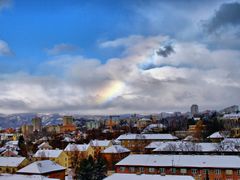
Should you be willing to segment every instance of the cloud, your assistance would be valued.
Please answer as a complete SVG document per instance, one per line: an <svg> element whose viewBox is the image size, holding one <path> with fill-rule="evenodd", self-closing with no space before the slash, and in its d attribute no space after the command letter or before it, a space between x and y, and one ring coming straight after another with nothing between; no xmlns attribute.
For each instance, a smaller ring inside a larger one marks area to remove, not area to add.
<svg viewBox="0 0 240 180"><path fill-rule="evenodd" d="M222 4L218 10L216 10L214 16L212 17L208 20L203 22L204 29L209 33L215 33L220 31L228 27L228 26L232 26L236 27L240 25L240 3L238 2L234 2L230 3L226 3Z"/></svg>
<svg viewBox="0 0 240 180"><path fill-rule="evenodd" d="M156 55L156 50L160 45L171 38L159 35L157 36L131 36L104 42L100 45L104 44L104 48L113 48L124 47L122 54L107 60L105 63L98 59L89 58L78 55L69 55L52 56L48 62L39 67L38 71L45 71L44 75L32 75L28 73L19 72L14 74L9 74L1 75L0 84L0 110L4 112L13 112L17 111L32 112L61 112L70 111L79 112L83 114L105 114L151 112L188 110L191 103L196 103L200 105L201 109L219 109L226 106L239 103L240 97L240 74L239 70L240 64L240 51L236 50L223 49L209 50L206 44L191 42L176 41L174 44L174 50L178 53L173 53L169 56L165 57ZM142 64L150 64L151 62L156 68L144 69L139 66ZM15 103L18 108L11 104ZM9 103L5 103L8 99Z"/></svg>
<svg viewBox="0 0 240 180"><path fill-rule="evenodd" d="M158 55L163 57L167 57L171 54L175 52L173 46L171 45L166 45L162 47L156 52L157 54Z"/></svg>
<svg viewBox="0 0 240 180"><path fill-rule="evenodd" d="M7 9L11 7L12 5L12 0L0 0L0 11L4 9Z"/></svg>
<svg viewBox="0 0 240 180"><path fill-rule="evenodd" d="M0 56L9 56L14 54L6 42L2 40L0 40Z"/></svg>
<svg viewBox="0 0 240 180"><path fill-rule="evenodd" d="M63 53L68 53L76 51L78 48L77 46L71 44L61 43L62 44L57 44L52 47L53 48L47 49L46 48L46 52L50 55L55 55Z"/></svg>

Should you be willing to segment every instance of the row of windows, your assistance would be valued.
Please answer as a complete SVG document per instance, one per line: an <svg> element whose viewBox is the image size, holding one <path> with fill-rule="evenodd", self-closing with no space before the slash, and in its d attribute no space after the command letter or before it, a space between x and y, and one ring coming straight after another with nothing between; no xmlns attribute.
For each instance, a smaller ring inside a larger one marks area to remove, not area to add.
<svg viewBox="0 0 240 180"><path fill-rule="evenodd" d="M138 170L138 171L143 172L144 172L144 167L134 168L136 167L129 167L129 171L132 172L134 172ZM221 169L216 169L213 171L211 171L215 174L219 175L223 172L222 171ZM150 167L149 169L148 167L148 172L153 173L158 169L156 168L154 168ZM226 175L231 175L233 174L233 170L225 170ZM180 171L181 174L185 174L187 173L187 169L183 168L181 168ZM191 169L191 173L193 174L197 174L199 173L198 169ZM211 172L210 171L209 169L203 169L203 174L207 174ZM170 168L170 172L174 174L176 173L176 168ZM165 168L159 168L159 172L161 173L165 173ZM125 167L120 167L120 171L124 172L126 170ZM237 174L240 175L240 170L237 170Z"/></svg>

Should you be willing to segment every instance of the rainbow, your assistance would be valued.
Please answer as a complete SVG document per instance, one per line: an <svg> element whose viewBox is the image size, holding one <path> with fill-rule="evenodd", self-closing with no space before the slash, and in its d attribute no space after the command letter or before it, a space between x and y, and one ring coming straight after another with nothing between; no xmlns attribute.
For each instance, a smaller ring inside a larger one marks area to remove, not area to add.
<svg viewBox="0 0 240 180"><path fill-rule="evenodd" d="M96 100L97 104L103 104L108 102L112 100L117 97L123 93L124 85L124 83L120 81L118 81L114 80L116 81L111 81L106 84L103 88L99 90L97 94L97 98Z"/></svg>

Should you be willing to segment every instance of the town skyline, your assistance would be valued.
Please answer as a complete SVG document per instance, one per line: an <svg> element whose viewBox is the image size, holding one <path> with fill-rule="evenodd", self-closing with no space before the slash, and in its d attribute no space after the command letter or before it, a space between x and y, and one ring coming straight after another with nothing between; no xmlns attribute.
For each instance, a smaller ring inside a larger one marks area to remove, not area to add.
<svg viewBox="0 0 240 180"><path fill-rule="evenodd" d="M25 112L77 112L85 114L121 114L133 112L138 113L150 113L162 111L188 111L190 105L194 103L200 105L201 109L220 109L234 104L239 105L240 97L240 73L239 69L240 65L239 32L240 1L230 1L226 0L216 1L146 1L120 1L115 3L106 0L101 2L95 1L28 1L0 0L0 21L2 25L0 33L0 113L7 114Z"/></svg>

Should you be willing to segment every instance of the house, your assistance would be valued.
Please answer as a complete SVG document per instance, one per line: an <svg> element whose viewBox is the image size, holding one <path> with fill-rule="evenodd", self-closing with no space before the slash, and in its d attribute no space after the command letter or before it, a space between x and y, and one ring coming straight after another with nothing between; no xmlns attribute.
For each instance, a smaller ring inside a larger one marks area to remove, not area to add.
<svg viewBox="0 0 240 180"><path fill-rule="evenodd" d="M137 128L141 130L146 127L152 123L152 120L148 118L142 118L138 120L136 126L137 124Z"/></svg>
<svg viewBox="0 0 240 180"><path fill-rule="evenodd" d="M226 156L214 155L164 155L134 154L135 155L130 155L125 158L116 164L116 173L134 173L155 174L178 175L188 175L198 178L204 179L208 178L212 180L213 179L240 179L240 157L235 155L236 156L232 156L224 155Z"/></svg>
<svg viewBox="0 0 240 180"><path fill-rule="evenodd" d="M28 164L28 160L24 157L0 157L0 173L14 173L21 168L27 165Z"/></svg>
<svg viewBox="0 0 240 180"><path fill-rule="evenodd" d="M130 150L126 148L121 146L122 145L112 145L101 152L102 157L107 160L107 166L109 170L113 170L116 163L118 162L129 155L130 154Z"/></svg>
<svg viewBox="0 0 240 180"><path fill-rule="evenodd" d="M99 153L112 145L112 142L109 140L92 140L91 139L90 144L94 150L94 152L95 156L99 154Z"/></svg>
<svg viewBox="0 0 240 180"><path fill-rule="evenodd" d="M136 153L143 152L145 147L149 144L154 141L173 141L178 139L177 137L170 134L123 134L118 137L117 140L121 141L121 145Z"/></svg>
<svg viewBox="0 0 240 180"><path fill-rule="evenodd" d="M18 152L16 150L6 149L5 151L1 153L1 156L10 157L17 157L18 156Z"/></svg>
<svg viewBox="0 0 240 180"><path fill-rule="evenodd" d="M45 160L47 159L55 162L61 165L61 166L68 167L68 155L62 150L54 149L56 150L44 149L42 150L38 150L33 156L33 158L37 161L41 160Z"/></svg>
<svg viewBox="0 0 240 180"><path fill-rule="evenodd" d="M207 137L207 139L208 139L213 142L219 142L223 140L224 138L224 137L220 132L216 132Z"/></svg>
<svg viewBox="0 0 240 180"><path fill-rule="evenodd" d="M0 176L0 180L58 180L54 178L50 178L39 175L29 175L13 174L1 174Z"/></svg>
<svg viewBox="0 0 240 180"><path fill-rule="evenodd" d="M93 147L89 144L73 144L69 143L64 150L68 156L68 167L72 167L75 166L75 162L81 159L86 158L89 156L95 157L94 156L94 151Z"/></svg>
<svg viewBox="0 0 240 180"><path fill-rule="evenodd" d="M61 166L58 164L50 160L45 160L41 161L38 161L34 162L23 168L17 171L17 174L30 175L41 175L50 178L56 178L61 180L65 180L65 167Z"/></svg>
<svg viewBox="0 0 240 180"><path fill-rule="evenodd" d="M149 124L145 129L144 127L143 133L159 133L163 131L165 128L166 130L166 126L160 123L158 124Z"/></svg>
<svg viewBox="0 0 240 180"><path fill-rule="evenodd" d="M104 179L105 180L125 180L123 179L130 180L193 180L195 179L191 176L175 175L164 175L142 174L127 174L115 173L110 176Z"/></svg>
<svg viewBox="0 0 240 180"><path fill-rule="evenodd" d="M44 142L38 146L38 149L42 150L47 149L45 150L49 149L53 149L52 146L50 146L48 142Z"/></svg>

